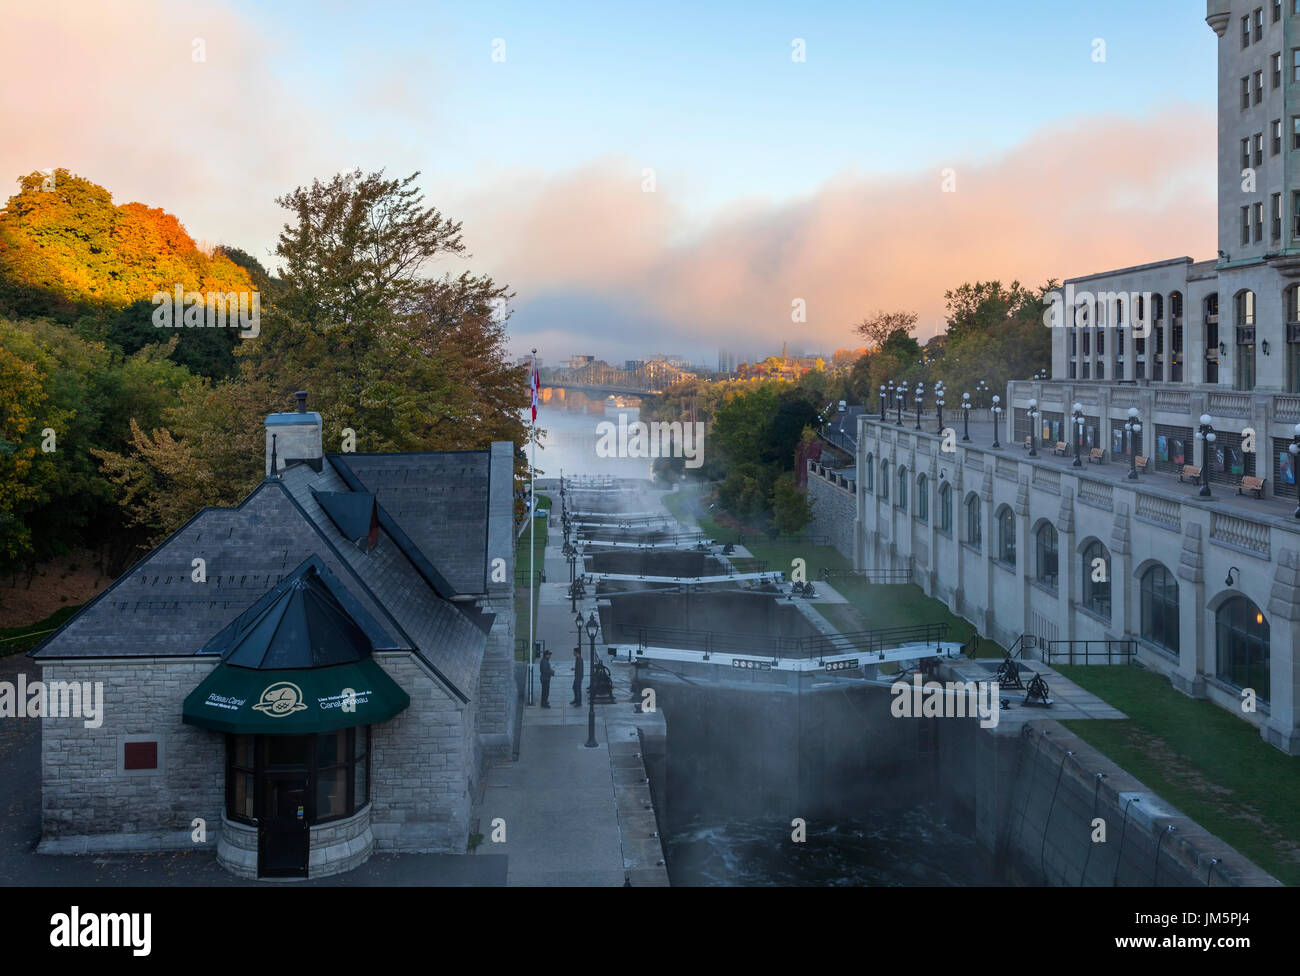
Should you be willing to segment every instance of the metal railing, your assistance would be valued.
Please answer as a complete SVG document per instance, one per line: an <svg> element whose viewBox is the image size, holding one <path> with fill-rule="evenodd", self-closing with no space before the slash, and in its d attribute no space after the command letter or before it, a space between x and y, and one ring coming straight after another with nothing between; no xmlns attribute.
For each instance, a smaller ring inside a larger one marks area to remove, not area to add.
<svg viewBox="0 0 1300 976"><path fill-rule="evenodd" d="M912 582L912 571L908 569L866 571L844 570L835 570L824 568L817 574L821 580L829 582L835 579L860 579L868 583L888 585L908 584Z"/></svg>
<svg viewBox="0 0 1300 976"><path fill-rule="evenodd" d="M841 654L875 654L908 644L932 644L936 647L947 640L949 625L945 623L931 623L910 626L840 634L787 637L692 630L688 629L620 624L616 628L624 643L635 643L638 648L661 647L682 650L698 651L703 655L726 653L778 660L783 658L803 660Z"/></svg>
<svg viewBox="0 0 1300 976"><path fill-rule="evenodd" d="M1131 640L1083 640L1063 641L1043 641L1043 662L1050 664L1056 663L1073 665L1100 663L1103 659L1105 664L1131 663L1135 650L1135 642Z"/></svg>

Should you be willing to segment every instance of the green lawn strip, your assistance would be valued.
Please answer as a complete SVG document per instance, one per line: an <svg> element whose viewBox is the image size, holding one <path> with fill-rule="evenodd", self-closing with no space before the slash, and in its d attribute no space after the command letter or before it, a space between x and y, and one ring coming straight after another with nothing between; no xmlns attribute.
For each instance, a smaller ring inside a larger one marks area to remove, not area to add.
<svg viewBox="0 0 1300 976"><path fill-rule="evenodd" d="M1163 676L1134 666L1059 666L1060 673L1130 716L1127 721L1070 720L1062 723L1183 812L1288 885L1300 884L1300 757L1288 757L1263 741L1254 727L1208 701L1191 699L1174 690Z"/></svg>
<svg viewBox="0 0 1300 976"><path fill-rule="evenodd" d="M516 659L526 661L529 624L528 576L529 568L529 537L535 533L534 568L540 572L544 567L548 520L547 516L534 519L533 534L526 528L516 541L516 588L515 592L516 638L523 641L523 650L516 648ZM550 509L552 502L551 497L538 494L538 509ZM540 595L540 584L535 584L533 592L534 614Z"/></svg>
<svg viewBox="0 0 1300 976"><path fill-rule="evenodd" d="M49 637L50 633L78 611L81 605L62 607L43 620L24 627L10 628L0 628L0 657L27 652Z"/></svg>

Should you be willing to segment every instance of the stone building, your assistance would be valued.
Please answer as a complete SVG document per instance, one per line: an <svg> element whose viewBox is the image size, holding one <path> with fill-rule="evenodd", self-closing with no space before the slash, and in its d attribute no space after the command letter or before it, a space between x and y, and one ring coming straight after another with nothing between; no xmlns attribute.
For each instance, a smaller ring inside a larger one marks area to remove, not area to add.
<svg viewBox="0 0 1300 976"><path fill-rule="evenodd" d="M244 877L319 877L349 869L379 851L464 851L471 807L489 759L510 752L517 702L513 664L513 446L500 442L483 451L378 455L322 453L322 421L299 394L299 410L267 417L266 479L235 508L204 508L31 653L46 680L103 682L103 725L47 717L42 726L42 853L188 849L199 843L215 845L220 864Z"/></svg>
<svg viewBox="0 0 1300 976"><path fill-rule="evenodd" d="M1188 695L1207 698L1256 725L1265 739L1290 754L1300 753L1300 533L1296 469L1300 437L1300 0L1249 3L1209 0L1207 21L1219 37L1219 258L1199 263L1185 257L1066 280L1043 320L1052 330L1052 379L1011 382L998 424L976 424L970 441L939 436L933 421L920 431L870 415L857 418L855 564L861 569L902 571L1008 647L1026 633L1064 652L1113 651L1117 640ZM948 420L962 434L962 418Z"/></svg>

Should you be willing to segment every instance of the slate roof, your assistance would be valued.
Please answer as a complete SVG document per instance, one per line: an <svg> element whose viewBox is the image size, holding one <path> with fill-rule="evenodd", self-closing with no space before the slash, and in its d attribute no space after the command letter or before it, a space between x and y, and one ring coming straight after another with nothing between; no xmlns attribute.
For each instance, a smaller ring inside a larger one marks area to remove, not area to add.
<svg viewBox="0 0 1300 976"><path fill-rule="evenodd" d="M396 525L383 525L397 539L404 533L416 549L431 561L435 574L447 585L435 587L444 598L468 594L478 595L488 593L488 551L490 451L463 451L453 452L393 454L332 454L327 457L351 489L372 492Z"/></svg>
<svg viewBox="0 0 1300 976"><path fill-rule="evenodd" d="M207 643L200 653L219 655L227 665L255 669L312 669L356 662L371 656L374 647L389 648L395 643L359 605L316 555L311 557Z"/></svg>
<svg viewBox="0 0 1300 976"><path fill-rule="evenodd" d="M356 517L365 505L328 497L352 490L337 470L334 456L318 472L306 464L290 465L279 479L267 479L235 508L204 508L30 653L37 659L172 656L200 654L242 614L275 601L271 592L311 559L343 587L356 606L347 608L359 625L368 618L393 648L414 650L453 695L466 703L476 694L479 671L493 617L471 603L452 604L445 598L456 594L448 582L430 575L429 559L378 502L374 503L381 527L377 545L368 550L351 537L358 524ZM377 484L392 486L418 474L442 478L440 490L424 494L439 498L458 492L483 503L481 519L469 517L474 506L442 505L462 512L453 522L466 532L482 531L486 552L488 452L462 452L450 463L437 463L438 455L400 455L397 466L365 463L358 466ZM443 545L462 581L481 593L485 556L465 558L466 538L451 539L440 531L419 531L427 545ZM419 492L411 486L389 493L412 516L439 507L433 504L417 505ZM193 582L191 575L195 558L206 560L207 583ZM322 496L345 527L342 531L320 501Z"/></svg>

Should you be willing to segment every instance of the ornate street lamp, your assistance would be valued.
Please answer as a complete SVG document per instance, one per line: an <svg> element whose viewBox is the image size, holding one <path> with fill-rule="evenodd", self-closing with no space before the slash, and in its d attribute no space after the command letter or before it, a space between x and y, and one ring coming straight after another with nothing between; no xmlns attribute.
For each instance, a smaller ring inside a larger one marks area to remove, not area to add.
<svg viewBox="0 0 1300 976"><path fill-rule="evenodd" d="M1135 435L1140 435L1142 428L1136 407L1130 407L1128 411L1128 419L1124 425L1127 432L1130 463L1129 480L1138 480L1138 475L1136 468L1136 452L1134 444Z"/></svg>
<svg viewBox="0 0 1300 976"><path fill-rule="evenodd" d="M1040 415L1038 408L1038 403L1036 399L1029 399L1027 414L1030 423L1031 431L1031 444L1029 458L1037 457L1036 445L1038 426L1038 419Z"/></svg>
<svg viewBox="0 0 1300 976"><path fill-rule="evenodd" d="M921 429L920 423L923 397L923 384L918 381L915 391L916 422L915 429L918 433Z"/></svg>
<svg viewBox="0 0 1300 976"><path fill-rule="evenodd" d="M585 623L585 629L590 641L590 655L588 697L589 705L588 728L588 736L585 746L589 748L595 748L599 746L595 736L595 697L594 682L596 671L596 664L595 637L599 630L599 624L593 611ZM581 640L581 627L579 639Z"/></svg>
<svg viewBox="0 0 1300 976"><path fill-rule="evenodd" d="M897 411L897 416L896 425L902 427L902 411L907 392L907 387L905 383L900 383L895 390L895 400Z"/></svg>
<svg viewBox="0 0 1300 976"><path fill-rule="evenodd" d="M992 410L994 426L994 440L992 446L994 448L1000 448L998 437L999 433L1000 422L999 418L1004 409L1000 406L1000 398L997 394L992 397Z"/></svg>
<svg viewBox="0 0 1300 976"><path fill-rule="evenodd" d="M1074 456L1073 467L1082 467L1080 452L1084 426L1084 417L1082 404L1075 402L1072 409L1072 425L1074 437Z"/></svg>
<svg viewBox="0 0 1300 976"><path fill-rule="evenodd" d="M942 380L937 383L935 390L936 404L938 415L938 428L936 433L941 436L943 432L943 422L942 411L945 404L944 397L945 393Z"/></svg>
<svg viewBox="0 0 1300 976"><path fill-rule="evenodd" d="M976 394L985 393L989 393L989 388L984 380L980 379L978 382L976 388Z"/></svg>
<svg viewBox="0 0 1300 976"><path fill-rule="evenodd" d="M1292 468L1293 476L1300 458L1300 424L1297 424L1294 429L1294 436L1291 444L1288 445L1288 451L1292 457ZM1300 499L1298 499L1297 507L1294 513L1295 518L1300 519Z"/></svg>
<svg viewBox="0 0 1300 976"><path fill-rule="evenodd" d="M1217 438L1217 435L1212 425L1212 417L1208 414L1202 414L1200 418L1200 424L1195 435L1196 439L1202 442L1202 485L1198 496L1207 498L1211 497L1211 491L1209 485L1210 453Z"/></svg>
<svg viewBox="0 0 1300 976"><path fill-rule="evenodd" d="M969 441L969 413L972 406L969 393L963 393L962 406L964 418L964 429L962 441Z"/></svg>
<svg viewBox="0 0 1300 976"><path fill-rule="evenodd" d="M886 390L886 386L882 383L879 389L880 419L883 424L886 420L887 397Z"/></svg>

